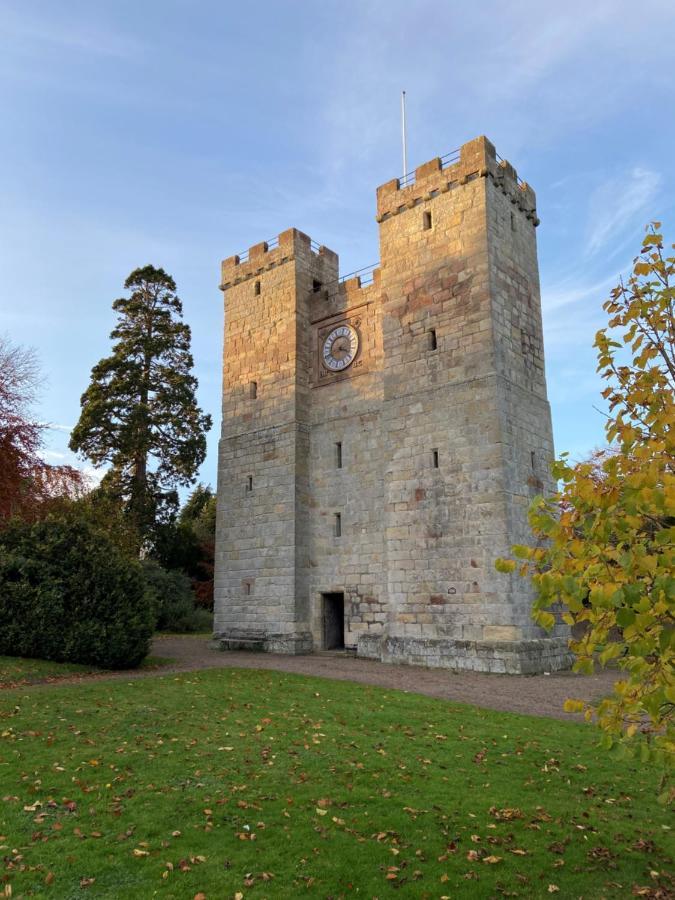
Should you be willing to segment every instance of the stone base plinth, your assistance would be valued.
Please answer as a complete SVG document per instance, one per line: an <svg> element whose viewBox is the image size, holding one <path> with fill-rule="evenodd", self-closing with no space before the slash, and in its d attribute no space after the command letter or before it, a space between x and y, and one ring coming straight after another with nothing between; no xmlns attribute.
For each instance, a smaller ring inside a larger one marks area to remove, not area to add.
<svg viewBox="0 0 675 900"><path fill-rule="evenodd" d="M382 649L383 635L377 633L363 632L358 635L357 648L357 656L361 658L365 658L378 660L382 660Z"/></svg>
<svg viewBox="0 0 675 900"><path fill-rule="evenodd" d="M248 631L232 631L214 634L213 644L217 649L225 651L243 650L294 655L306 654L312 652L313 646L312 634L308 632L290 633L272 633Z"/></svg>
<svg viewBox="0 0 675 900"><path fill-rule="evenodd" d="M465 670L503 674L516 674L525 675L569 669L573 660L565 639L556 638L510 641L489 640L485 641L472 641L431 638L375 636L365 634L359 637L358 656L386 662L448 669L457 671Z"/></svg>

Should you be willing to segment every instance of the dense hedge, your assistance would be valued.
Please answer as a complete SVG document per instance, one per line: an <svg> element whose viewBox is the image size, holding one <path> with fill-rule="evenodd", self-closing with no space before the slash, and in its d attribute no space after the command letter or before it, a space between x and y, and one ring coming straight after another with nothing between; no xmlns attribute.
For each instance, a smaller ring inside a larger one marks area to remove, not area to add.
<svg viewBox="0 0 675 900"><path fill-rule="evenodd" d="M154 625L154 611L138 563L128 558L99 530L86 521L48 519L33 525L16 524L0 534L0 654L83 663L109 668L126 668L138 665L147 654Z"/></svg>
<svg viewBox="0 0 675 900"><path fill-rule="evenodd" d="M190 580L186 574L177 570L167 571L152 559L142 561L142 569L148 595L151 599L155 613L157 630L181 633L203 631L210 631L212 627L212 614L203 609L195 607L194 596Z"/></svg>

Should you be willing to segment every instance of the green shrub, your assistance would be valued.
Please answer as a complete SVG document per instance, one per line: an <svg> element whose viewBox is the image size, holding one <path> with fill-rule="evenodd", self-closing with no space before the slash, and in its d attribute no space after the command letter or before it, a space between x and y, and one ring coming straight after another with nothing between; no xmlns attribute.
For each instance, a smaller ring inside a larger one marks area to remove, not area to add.
<svg viewBox="0 0 675 900"><path fill-rule="evenodd" d="M210 631L212 626L212 615L205 610L196 608L190 580L184 573L176 570L164 570L155 560L147 559L142 562L142 570L145 581L146 591L155 612L157 630L184 633L203 631Z"/></svg>
<svg viewBox="0 0 675 900"><path fill-rule="evenodd" d="M49 518L33 525L14 524L0 536L0 654L88 664L106 668L124 668L137 666L147 654L154 624L153 610L146 593L139 564L126 556L103 533L88 522L74 519Z"/></svg>

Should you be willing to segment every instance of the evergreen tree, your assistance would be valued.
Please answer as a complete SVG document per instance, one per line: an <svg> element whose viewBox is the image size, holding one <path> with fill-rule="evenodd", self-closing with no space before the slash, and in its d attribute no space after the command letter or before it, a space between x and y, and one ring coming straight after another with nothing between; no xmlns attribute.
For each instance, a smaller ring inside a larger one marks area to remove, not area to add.
<svg viewBox="0 0 675 900"><path fill-rule="evenodd" d="M124 285L131 295L114 300L113 308L118 314L117 324L110 335L114 342L112 355L100 360L92 370L90 385L82 396L80 418L72 433L70 447L90 459L95 466L111 465L102 483L105 490L123 500L126 511L144 542L151 541L156 523L171 516L177 508L177 487L191 484L206 453L205 434L211 426L211 418L198 407L195 394L198 382L192 373L193 359L190 351L191 331L182 320L182 305L173 279L162 269L146 266L131 273Z"/></svg>
<svg viewBox="0 0 675 900"><path fill-rule="evenodd" d="M196 604L207 609L213 609L213 588L215 545L216 498L211 488L202 484L198 484L187 499L176 520L158 527L153 554L163 567L169 570L179 569L185 572L191 579Z"/></svg>

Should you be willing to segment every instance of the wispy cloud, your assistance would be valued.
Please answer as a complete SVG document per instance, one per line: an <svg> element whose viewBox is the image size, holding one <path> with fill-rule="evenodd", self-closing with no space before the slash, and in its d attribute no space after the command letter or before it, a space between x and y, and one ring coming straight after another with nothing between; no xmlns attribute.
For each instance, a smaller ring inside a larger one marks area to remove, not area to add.
<svg viewBox="0 0 675 900"><path fill-rule="evenodd" d="M604 300L613 286L617 283L618 277L617 273L614 272L598 280L584 281L582 276L568 278L549 287L544 287L542 293L543 310L547 313L553 313L582 303L586 301L592 301L596 307L600 307L599 301Z"/></svg>
<svg viewBox="0 0 675 900"><path fill-rule="evenodd" d="M40 453L44 459L48 461L56 461L61 462L69 457L67 454L59 451L49 450L44 450Z"/></svg>
<svg viewBox="0 0 675 900"><path fill-rule="evenodd" d="M66 452L45 448L40 451L40 455L45 462L51 465L69 465L80 471L84 476L89 487L93 488L99 485L106 472L106 468L97 469L92 466L82 462L76 455L70 452Z"/></svg>
<svg viewBox="0 0 675 900"><path fill-rule="evenodd" d="M10 39L15 46L18 42L26 46L33 45L36 49L47 46L95 55L124 59L137 55L143 50L143 44L137 37L122 33L110 27L100 27L94 24L85 25L72 21L66 24L60 24L53 19L32 16L24 10L19 14L6 7L0 10L0 24L5 41Z"/></svg>
<svg viewBox="0 0 675 900"><path fill-rule="evenodd" d="M650 208L656 197L663 178L660 173L636 165L630 172L606 180L593 191L589 203L589 215L587 231L587 254L592 255L621 237L629 229L645 224L643 218L651 212Z"/></svg>
<svg viewBox="0 0 675 900"><path fill-rule="evenodd" d="M572 350L575 356L590 351L596 331L607 321L601 306L609 295L610 291L618 282L620 272L628 270L627 262L622 266L614 267L605 274L592 277L580 269L549 285L544 278L542 289L542 308L545 327L546 348L562 358Z"/></svg>

